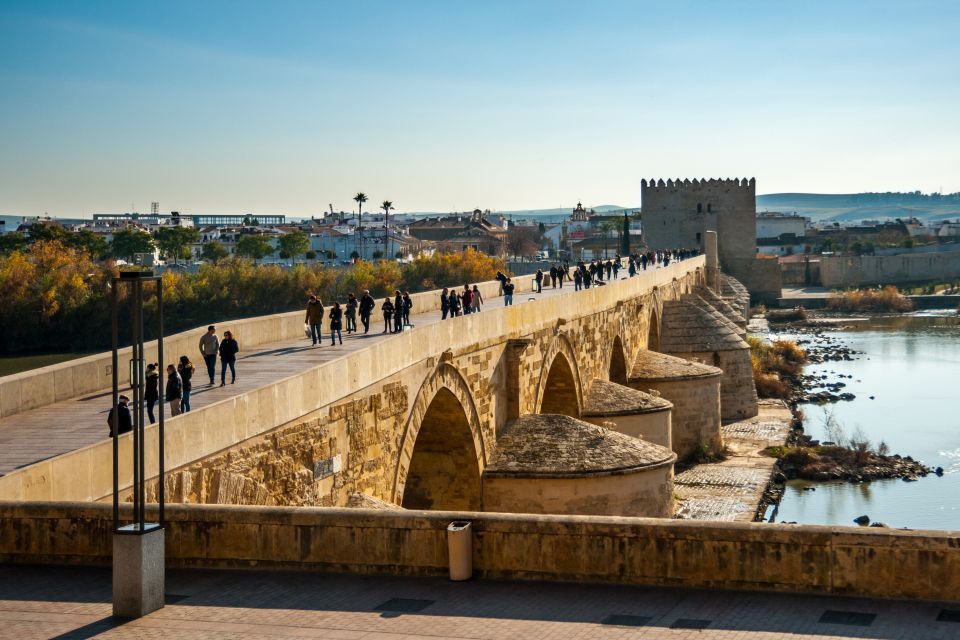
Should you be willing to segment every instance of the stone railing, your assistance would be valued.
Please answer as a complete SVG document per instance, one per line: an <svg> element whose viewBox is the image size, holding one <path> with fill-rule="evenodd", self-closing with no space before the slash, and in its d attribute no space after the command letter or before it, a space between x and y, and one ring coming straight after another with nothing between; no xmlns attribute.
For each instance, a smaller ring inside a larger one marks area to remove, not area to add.
<svg viewBox="0 0 960 640"><path fill-rule="evenodd" d="M106 391L112 384L112 356L109 351L7 376L0 377L0 419L70 398ZM304 336L303 324L304 310L215 323L220 337L228 329L238 341L243 351L265 344ZM206 330L205 326L168 336L164 339L165 363L175 363L180 355L187 355L196 360L200 360L198 342ZM415 313L440 309L439 290L411 294ZM124 389L129 386L129 362L132 353L129 347L120 351L118 358L121 384ZM478 284L485 300L496 298L500 284L494 280ZM156 341L145 344L147 361L152 362L157 360ZM530 291L530 277L515 278L519 289ZM109 327L104 327L104 332L109 332Z"/></svg>
<svg viewBox="0 0 960 640"><path fill-rule="evenodd" d="M270 384L197 409L167 421L165 436L165 465L170 471L293 421L431 357L479 343L501 341L512 335L522 335L557 324L558 319L578 313L592 314L615 307L617 303L670 284L703 268L704 258L699 256L604 286L578 292L573 306L569 295L541 298L537 303L503 307L501 299L495 299L498 283L486 282L481 289L488 301L483 313L420 326ZM83 501L99 500L112 493L112 442L108 439L16 470L0 478L0 500L58 500ZM157 427L153 425L146 428L146 472L157 473ZM424 311L439 307L439 296L430 291L414 299L414 310ZM122 461L130 461L131 433L119 437ZM530 276L514 279L519 288L516 297L531 291ZM126 488L133 473L127 464L120 465L121 487ZM302 334L302 311L287 315Z"/></svg>
<svg viewBox="0 0 960 640"><path fill-rule="evenodd" d="M773 591L949 601L960 599L960 532L917 531L608 517L418 511L387 511L325 508L170 505L167 509L167 566L176 567L287 569L404 575L444 575L448 569L446 526L453 520L472 521L474 575L488 578L678 586L696 588ZM105 565L111 562L111 505L74 503L0 503L0 563Z"/></svg>

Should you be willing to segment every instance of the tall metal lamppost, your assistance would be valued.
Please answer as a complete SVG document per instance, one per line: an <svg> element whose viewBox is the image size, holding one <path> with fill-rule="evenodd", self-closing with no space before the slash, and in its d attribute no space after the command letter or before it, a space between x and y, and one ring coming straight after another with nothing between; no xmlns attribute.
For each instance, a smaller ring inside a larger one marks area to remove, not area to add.
<svg viewBox="0 0 960 640"><path fill-rule="evenodd" d="M112 338L112 364L113 518L113 614L120 617L141 617L164 606L165 557L164 544L164 402L160 402L157 428L146 429L144 400L147 362L144 344L144 284L154 283L157 303L156 318L157 362L163 367L163 294L162 279L151 271L122 271L112 279L111 296ZM131 356L129 360L131 431L129 436L120 434L119 333L120 287L127 287L131 335ZM148 522L146 516L146 487L147 481L146 454L148 434L156 437L158 518L156 522ZM120 471L122 466L128 474L132 469L132 519L128 522L120 522ZM121 458L129 456L129 463L121 464Z"/></svg>

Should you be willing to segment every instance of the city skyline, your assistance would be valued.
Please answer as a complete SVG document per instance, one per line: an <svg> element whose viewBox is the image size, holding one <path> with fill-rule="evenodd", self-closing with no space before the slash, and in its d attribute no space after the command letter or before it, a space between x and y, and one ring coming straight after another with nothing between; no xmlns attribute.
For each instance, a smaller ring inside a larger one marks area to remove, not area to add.
<svg viewBox="0 0 960 640"><path fill-rule="evenodd" d="M0 76L8 94L0 104L0 214L76 216L148 207L156 199L165 210L275 212L301 217L354 207L353 193L367 192L371 211L383 199L393 200L398 211L517 210L572 206L576 201L637 206L642 177L757 177L758 192L960 191L960 125L953 114L959 93L960 45L954 39L960 8L947 2L847 2L785 7L754 3L626 3L493 3L464 7L425 2L410 6L366 2L362 7L307 3L167 3L158 7L114 3L8 3L0 7Z"/></svg>

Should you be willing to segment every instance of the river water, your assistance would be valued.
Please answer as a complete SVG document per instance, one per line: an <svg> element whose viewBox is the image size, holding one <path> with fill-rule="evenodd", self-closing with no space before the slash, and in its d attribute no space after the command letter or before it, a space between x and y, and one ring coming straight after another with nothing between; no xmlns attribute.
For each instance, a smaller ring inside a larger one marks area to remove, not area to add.
<svg viewBox="0 0 960 640"><path fill-rule="evenodd" d="M830 412L848 435L859 429L874 443L886 442L892 454L909 455L932 468L943 467L943 478L932 474L917 481L889 480L858 484L842 482L816 483L799 480L789 481L775 520L781 522L852 525L854 518L866 514L872 519L896 527L960 531L960 318L954 313L920 313L904 316L875 318L823 332L861 353L856 360L807 365L806 373L852 374L854 378L842 380L857 399L825 406L803 405L805 432L816 439L827 440L824 426ZM810 337L780 334L784 337Z"/></svg>

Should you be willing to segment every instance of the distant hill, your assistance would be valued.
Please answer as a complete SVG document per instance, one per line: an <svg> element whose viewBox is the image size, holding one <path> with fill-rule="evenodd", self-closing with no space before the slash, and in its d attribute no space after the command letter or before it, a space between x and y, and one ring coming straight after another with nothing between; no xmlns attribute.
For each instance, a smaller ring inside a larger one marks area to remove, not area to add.
<svg viewBox="0 0 960 640"><path fill-rule="evenodd" d="M852 221L868 219L889 219L914 217L923 220L936 220L960 218L960 194L923 194L918 192L904 193L890 192L884 193L824 194L806 193L783 193L759 195L756 199L758 211L795 212L808 217L815 221Z"/></svg>

